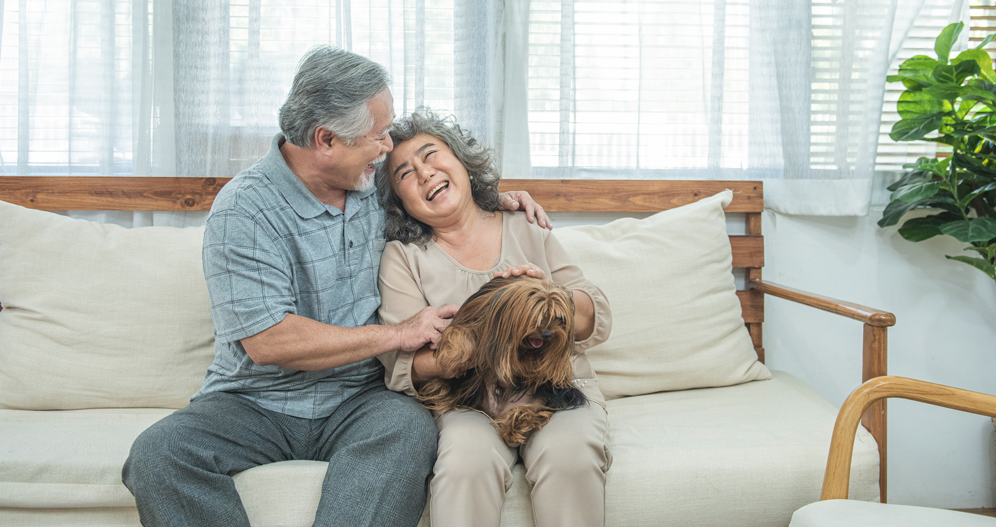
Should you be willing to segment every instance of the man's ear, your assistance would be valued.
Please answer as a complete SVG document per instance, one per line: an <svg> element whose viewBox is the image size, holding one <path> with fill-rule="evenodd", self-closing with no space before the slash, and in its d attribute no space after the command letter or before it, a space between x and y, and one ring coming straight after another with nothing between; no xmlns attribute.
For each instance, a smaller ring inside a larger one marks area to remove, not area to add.
<svg viewBox="0 0 996 527"><path fill-rule="evenodd" d="M331 155L332 151L341 145L341 139L334 133L325 127L319 126L314 131L313 142L319 152L327 155Z"/></svg>

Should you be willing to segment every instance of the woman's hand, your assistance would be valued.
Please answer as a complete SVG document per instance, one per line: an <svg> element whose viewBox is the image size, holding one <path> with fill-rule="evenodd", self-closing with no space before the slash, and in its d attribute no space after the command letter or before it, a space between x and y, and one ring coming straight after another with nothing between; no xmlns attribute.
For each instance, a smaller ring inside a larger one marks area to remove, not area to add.
<svg viewBox="0 0 996 527"><path fill-rule="evenodd" d="M552 230L552 224L548 216L542 207L534 201L527 191L510 191L499 194L499 209L511 211L522 210L525 212L527 219L530 223L536 222L539 226Z"/></svg>
<svg viewBox="0 0 996 527"><path fill-rule="evenodd" d="M503 271L498 271L494 272L494 277L509 278L515 276L520 276L525 275L543 280L546 278L544 271L535 265L530 263L519 265L508 268Z"/></svg>

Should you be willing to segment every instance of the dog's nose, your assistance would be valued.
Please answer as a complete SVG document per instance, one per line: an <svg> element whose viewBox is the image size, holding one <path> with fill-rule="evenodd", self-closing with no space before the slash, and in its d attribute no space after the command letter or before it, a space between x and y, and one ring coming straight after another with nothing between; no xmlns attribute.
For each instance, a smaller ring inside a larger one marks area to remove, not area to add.
<svg viewBox="0 0 996 527"><path fill-rule="evenodd" d="M549 340L553 337L553 333L550 331L542 331L540 335L543 340L545 341Z"/></svg>

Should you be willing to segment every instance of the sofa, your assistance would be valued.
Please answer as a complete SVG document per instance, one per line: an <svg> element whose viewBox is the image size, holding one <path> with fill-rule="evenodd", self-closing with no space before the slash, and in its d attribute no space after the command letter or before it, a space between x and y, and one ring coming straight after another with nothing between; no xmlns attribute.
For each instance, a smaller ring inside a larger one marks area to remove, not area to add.
<svg viewBox="0 0 996 527"><path fill-rule="evenodd" d="M614 327L610 340L588 352L608 402L612 464L606 479L606 519L609 526L787 526L794 510L818 500L837 409L803 382L786 372L770 371L761 361L762 291L777 294L778 287L759 281L763 255L759 193L750 206L745 229L762 242L761 249L729 234L727 213L748 198L737 188L762 188L758 182L655 182L587 182L583 188L562 182L522 183L549 210L562 210L560 202L610 200L603 210L633 210L643 197L664 196L639 218L622 218L600 225L559 226L554 232L592 281L604 290L613 308ZM188 403L213 358L213 327L200 258L203 227L119 227L37 209L102 207L153 208L150 199L170 199L178 210L209 207L215 181L206 196L183 193L192 183L165 178L82 178L85 191L59 178L0 178L0 526L139 526L134 499L121 482L121 469L134 439L147 427ZM232 476L254 527L312 525L326 463L314 461L290 461L261 466ZM880 499L880 452L875 436L859 427L853 451L850 498L873 501ZM520 463L502 511L502 526L533 526L528 486ZM856 319L861 308L881 318L882 312L838 302L831 309ZM62 191L45 193L56 180ZM735 275L734 268L749 267L746 275ZM419 525L428 526L428 510Z"/></svg>

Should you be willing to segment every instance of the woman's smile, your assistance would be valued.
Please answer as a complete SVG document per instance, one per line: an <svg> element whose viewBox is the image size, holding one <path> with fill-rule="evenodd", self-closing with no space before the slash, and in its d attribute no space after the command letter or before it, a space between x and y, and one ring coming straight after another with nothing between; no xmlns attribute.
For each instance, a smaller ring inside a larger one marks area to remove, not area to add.
<svg viewBox="0 0 996 527"><path fill-rule="evenodd" d="M449 189L449 181L442 181L432 186L427 195L426 198L427 201L432 201L439 196L444 193Z"/></svg>

